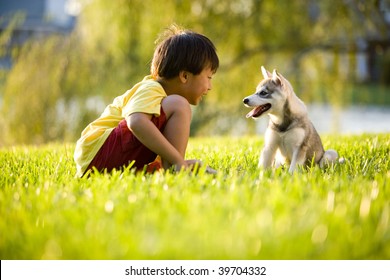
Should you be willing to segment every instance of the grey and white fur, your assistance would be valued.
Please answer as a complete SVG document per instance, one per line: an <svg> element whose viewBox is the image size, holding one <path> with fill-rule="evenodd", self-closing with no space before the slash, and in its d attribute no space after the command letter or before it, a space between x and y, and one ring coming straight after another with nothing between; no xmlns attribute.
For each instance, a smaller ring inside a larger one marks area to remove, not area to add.
<svg viewBox="0 0 390 280"><path fill-rule="evenodd" d="M292 174L298 165L309 166L314 162L322 167L326 164L330 164L337 161L338 155L336 151L332 150L324 151L321 139L311 121L309 120L305 104L297 97L289 81L274 69L271 75L262 65L261 70L264 78L258 85L255 93L242 99L245 106L255 108L248 113L246 117L259 118L266 112L269 117L269 124L265 133L265 143L259 161L259 166L265 168L270 168L273 164L276 168L285 163L290 163L289 172Z"/></svg>

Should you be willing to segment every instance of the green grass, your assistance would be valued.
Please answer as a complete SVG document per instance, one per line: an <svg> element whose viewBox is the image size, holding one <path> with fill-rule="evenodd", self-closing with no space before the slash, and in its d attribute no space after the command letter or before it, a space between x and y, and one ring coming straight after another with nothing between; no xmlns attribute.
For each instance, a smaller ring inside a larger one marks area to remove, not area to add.
<svg viewBox="0 0 390 280"><path fill-rule="evenodd" d="M242 138L191 138L188 150L188 158L200 158L220 172L215 176L205 174L202 168L197 175L184 172L173 174L168 172L149 175L135 174L131 171L95 175L87 179L74 178L73 144L55 144L38 147L16 147L0 150L1 173L0 178L0 259L390 259L390 134L376 135L346 136L323 136L324 146L337 149L347 162L322 170L316 167L309 170L300 170L291 176L285 169L259 172L256 165L263 142L262 137Z"/></svg>

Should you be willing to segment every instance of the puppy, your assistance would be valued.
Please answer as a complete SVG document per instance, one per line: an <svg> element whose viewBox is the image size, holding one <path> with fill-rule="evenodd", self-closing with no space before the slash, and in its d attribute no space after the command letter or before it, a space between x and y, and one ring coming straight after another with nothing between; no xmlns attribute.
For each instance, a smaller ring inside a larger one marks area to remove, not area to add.
<svg viewBox="0 0 390 280"><path fill-rule="evenodd" d="M243 102L245 106L253 108L246 116L247 118L251 117L255 119L260 117L266 112L269 116L269 124L265 133L265 144L260 156L259 167L268 168L272 166L278 167L282 164L289 163L289 173L292 174L298 165L309 166L314 162L322 167L326 164L336 162L338 155L336 151L332 150L324 151L320 137L308 117L306 107L302 101L297 97L291 85L288 80L275 70L271 73L262 66L261 70L264 78L258 85L255 93L244 98Z"/></svg>

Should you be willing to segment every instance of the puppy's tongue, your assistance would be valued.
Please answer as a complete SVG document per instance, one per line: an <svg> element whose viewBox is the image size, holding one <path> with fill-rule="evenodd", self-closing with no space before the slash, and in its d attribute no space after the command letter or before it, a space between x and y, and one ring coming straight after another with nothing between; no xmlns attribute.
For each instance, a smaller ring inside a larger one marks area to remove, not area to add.
<svg viewBox="0 0 390 280"><path fill-rule="evenodd" d="M246 118L248 118L253 117L253 116L258 114L262 109L262 108L263 107L259 106L255 108L249 112L246 116Z"/></svg>

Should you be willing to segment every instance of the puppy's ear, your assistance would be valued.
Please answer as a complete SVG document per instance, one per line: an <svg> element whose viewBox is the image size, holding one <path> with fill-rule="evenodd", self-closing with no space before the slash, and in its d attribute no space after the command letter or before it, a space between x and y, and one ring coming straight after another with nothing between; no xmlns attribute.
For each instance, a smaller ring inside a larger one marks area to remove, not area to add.
<svg viewBox="0 0 390 280"><path fill-rule="evenodd" d="M261 66L261 71L264 78L265 79L267 79L271 77L271 73L270 72L266 70L264 66Z"/></svg>
<svg viewBox="0 0 390 280"><path fill-rule="evenodd" d="M278 71L277 73L276 69L274 69L272 75L272 81L275 85L280 86L281 86L282 82L281 78L279 76Z"/></svg>

